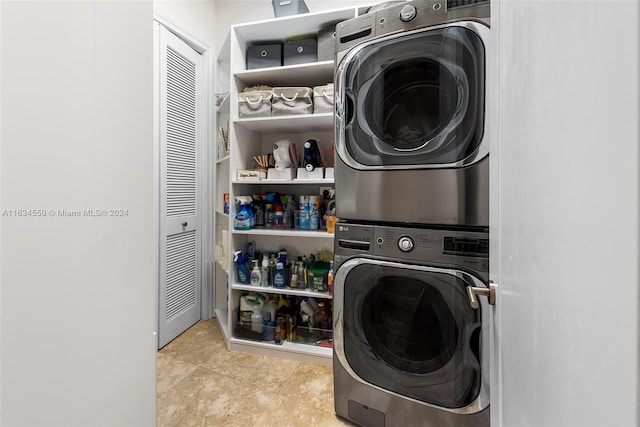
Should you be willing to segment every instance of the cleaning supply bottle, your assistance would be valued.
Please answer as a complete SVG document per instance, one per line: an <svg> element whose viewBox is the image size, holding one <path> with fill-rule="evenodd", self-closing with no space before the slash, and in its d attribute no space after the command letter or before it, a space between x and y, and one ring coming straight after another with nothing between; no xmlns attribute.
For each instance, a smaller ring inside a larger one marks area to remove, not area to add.
<svg viewBox="0 0 640 427"><path fill-rule="evenodd" d="M240 283L245 284L250 284L250 274L248 269L244 261L244 257L242 251L236 251L234 254L234 262L236 265L237 273L237 278Z"/></svg>
<svg viewBox="0 0 640 427"><path fill-rule="evenodd" d="M240 204L240 208L234 218L234 228L237 230L248 230L252 229L255 222L253 214L253 210L251 207L252 198L249 196L238 196L235 198L236 202Z"/></svg>
<svg viewBox="0 0 640 427"><path fill-rule="evenodd" d="M299 215L299 229L309 229L308 196L301 195L299 199L298 209Z"/></svg>
<svg viewBox="0 0 640 427"><path fill-rule="evenodd" d="M309 214L309 229L313 230L317 230L319 227L319 196L309 196L308 208Z"/></svg>
<svg viewBox="0 0 640 427"><path fill-rule="evenodd" d="M284 266L282 262L278 262L276 263L275 272L273 278L273 287L276 288L284 288L286 285L286 279L284 270Z"/></svg>
<svg viewBox="0 0 640 427"><path fill-rule="evenodd" d="M255 295L249 294L240 297L240 312L238 322L239 326L247 329L251 329L251 319L253 312L253 300L255 297Z"/></svg>
<svg viewBox="0 0 640 427"><path fill-rule="evenodd" d="M264 287L269 287L270 285L269 270L269 266L268 253L264 252L262 260L261 275L261 285ZM272 321L276 318L272 317Z"/></svg>
<svg viewBox="0 0 640 427"><path fill-rule="evenodd" d="M314 318L315 310L313 306L309 301L309 297L305 297L300 304L300 313L302 320L303 325L311 329L314 324Z"/></svg>
<svg viewBox="0 0 640 427"><path fill-rule="evenodd" d="M253 265L252 270L250 274L250 284L256 286L261 286L262 282L262 277L260 268L258 264L258 261L259 260L255 259L251 261Z"/></svg>
<svg viewBox="0 0 640 427"><path fill-rule="evenodd" d="M263 306L259 298L258 299L257 295L253 302L251 320L251 331L263 333Z"/></svg>
<svg viewBox="0 0 640 427"><path fill-rule="evenodd" d="M273 228L278 229L283 229L285 228L284 217L284 211L283 207L281 203L277 203L274 205L273 212Z"/></svg>

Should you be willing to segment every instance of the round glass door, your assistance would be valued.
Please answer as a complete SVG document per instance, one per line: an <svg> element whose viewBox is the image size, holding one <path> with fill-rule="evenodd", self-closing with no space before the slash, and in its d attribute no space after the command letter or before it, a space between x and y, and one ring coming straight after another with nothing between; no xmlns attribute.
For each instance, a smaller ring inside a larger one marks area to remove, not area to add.
<svg viewBox="0 0 640 427"><path fill-rule="evenodd" d="M405 396L446 408L461 408L471 404L479 394L481 382L481 311L471 309L465 287L473 285L457 275L387 266L368 262L356 266L349 271L344 281L343 336L345 358L352 370L366 382Z"/></svg>
<svg viewBox="0 0 640 427"><path fill-rule="evenodd" d="M362 48L350 59L343 72L345 111L347 124L344 130L344 143L349 156L358 164L368 166L410 165L431 165L456 163L470 156L480 145L484 130L484 98L485 76L484 46L480 37L470 29L456 26L404 35L368 45Z"/></svg>

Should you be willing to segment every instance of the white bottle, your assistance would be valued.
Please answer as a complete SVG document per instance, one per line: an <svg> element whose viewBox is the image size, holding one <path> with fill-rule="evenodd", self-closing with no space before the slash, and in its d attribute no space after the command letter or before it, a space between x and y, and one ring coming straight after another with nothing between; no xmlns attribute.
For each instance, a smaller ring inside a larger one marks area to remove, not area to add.
<svg viewBox="0 0 640 427"><path fill-rule="evenodd" d="M256 297L254 301L253 307L253 312L251 318L251 330L253 331L263 333L263 317L262 310L263 312L262 305L258 297Z"/></svg>
<svg viewBox="0 0 640 427"><path fill-rule="evenodd" d="M269 287L270 283L269 282L269 264L268 255L267 253L263 254L261 273L261 283L263 287ZM272 320L274 319L273 317Z"/></svg>
<svg viewBox="0 0 640 427"><path fill-rule="evenodd" d="M258 260L253 260L252 262L253 266L252 270L250 274L250 284L256 286L260 286L262 283L262 277L260 269L258 265Z"/></svg>

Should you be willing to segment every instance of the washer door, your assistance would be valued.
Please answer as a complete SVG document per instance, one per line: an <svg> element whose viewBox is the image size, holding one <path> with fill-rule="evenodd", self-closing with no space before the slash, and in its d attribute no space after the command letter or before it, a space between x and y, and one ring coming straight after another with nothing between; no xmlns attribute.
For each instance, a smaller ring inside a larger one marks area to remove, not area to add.
<svg viewBox="0 0 640 427"><path fill-rule="evenodd" d="M475 310L471 308L466 290L467 286L485 286L481 281L461 271L439 269L364 259L352 259L340 266L336 275L334 310L335 355L353 377L366 384L371 384L387 391L456 412L469 413L478 412L488 405L488 357L482 349L489 346L487 328L483 328L482 308Z"/></svg>
<svg viewBox="0 0 640 427"><path fill-rule="evenodd" d="M356 169L448 167L459 164L470 164L486 156L488 149L480 150L484 130L485 47L477 31L488 32L487 28L476 22L434 29L429 29L387 37L355 48L346 57L337 69L336 120L336 146L338 154L346 164Z"/></svg>

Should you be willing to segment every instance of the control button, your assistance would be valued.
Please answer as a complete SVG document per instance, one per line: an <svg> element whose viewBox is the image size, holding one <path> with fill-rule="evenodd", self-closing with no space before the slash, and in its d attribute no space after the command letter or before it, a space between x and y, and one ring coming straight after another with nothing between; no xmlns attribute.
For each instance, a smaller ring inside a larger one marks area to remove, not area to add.
<svg viewBox="0 0 640 427"><path fill-rule="evenodd" d="M398 241L398 247L401 251L405 252L409 252L413 250L415 245L415 244L412 238L407 236L402 236Z"/></svg>
<svg viewBox="0 0 640 427"><path fill-rule="evenodd" d="M401 9L399 17L401 21L406 22L412 21L412 20L416 18L417 14L417 10L415 6L411 5L406 5Z"/></svg>
<svg viewBox="0 0 640 427"><path fill-rule="evenodd" d="M382 245L384 243L384 239L382 237L378 237L377 240L378 245Z"/></svg>

